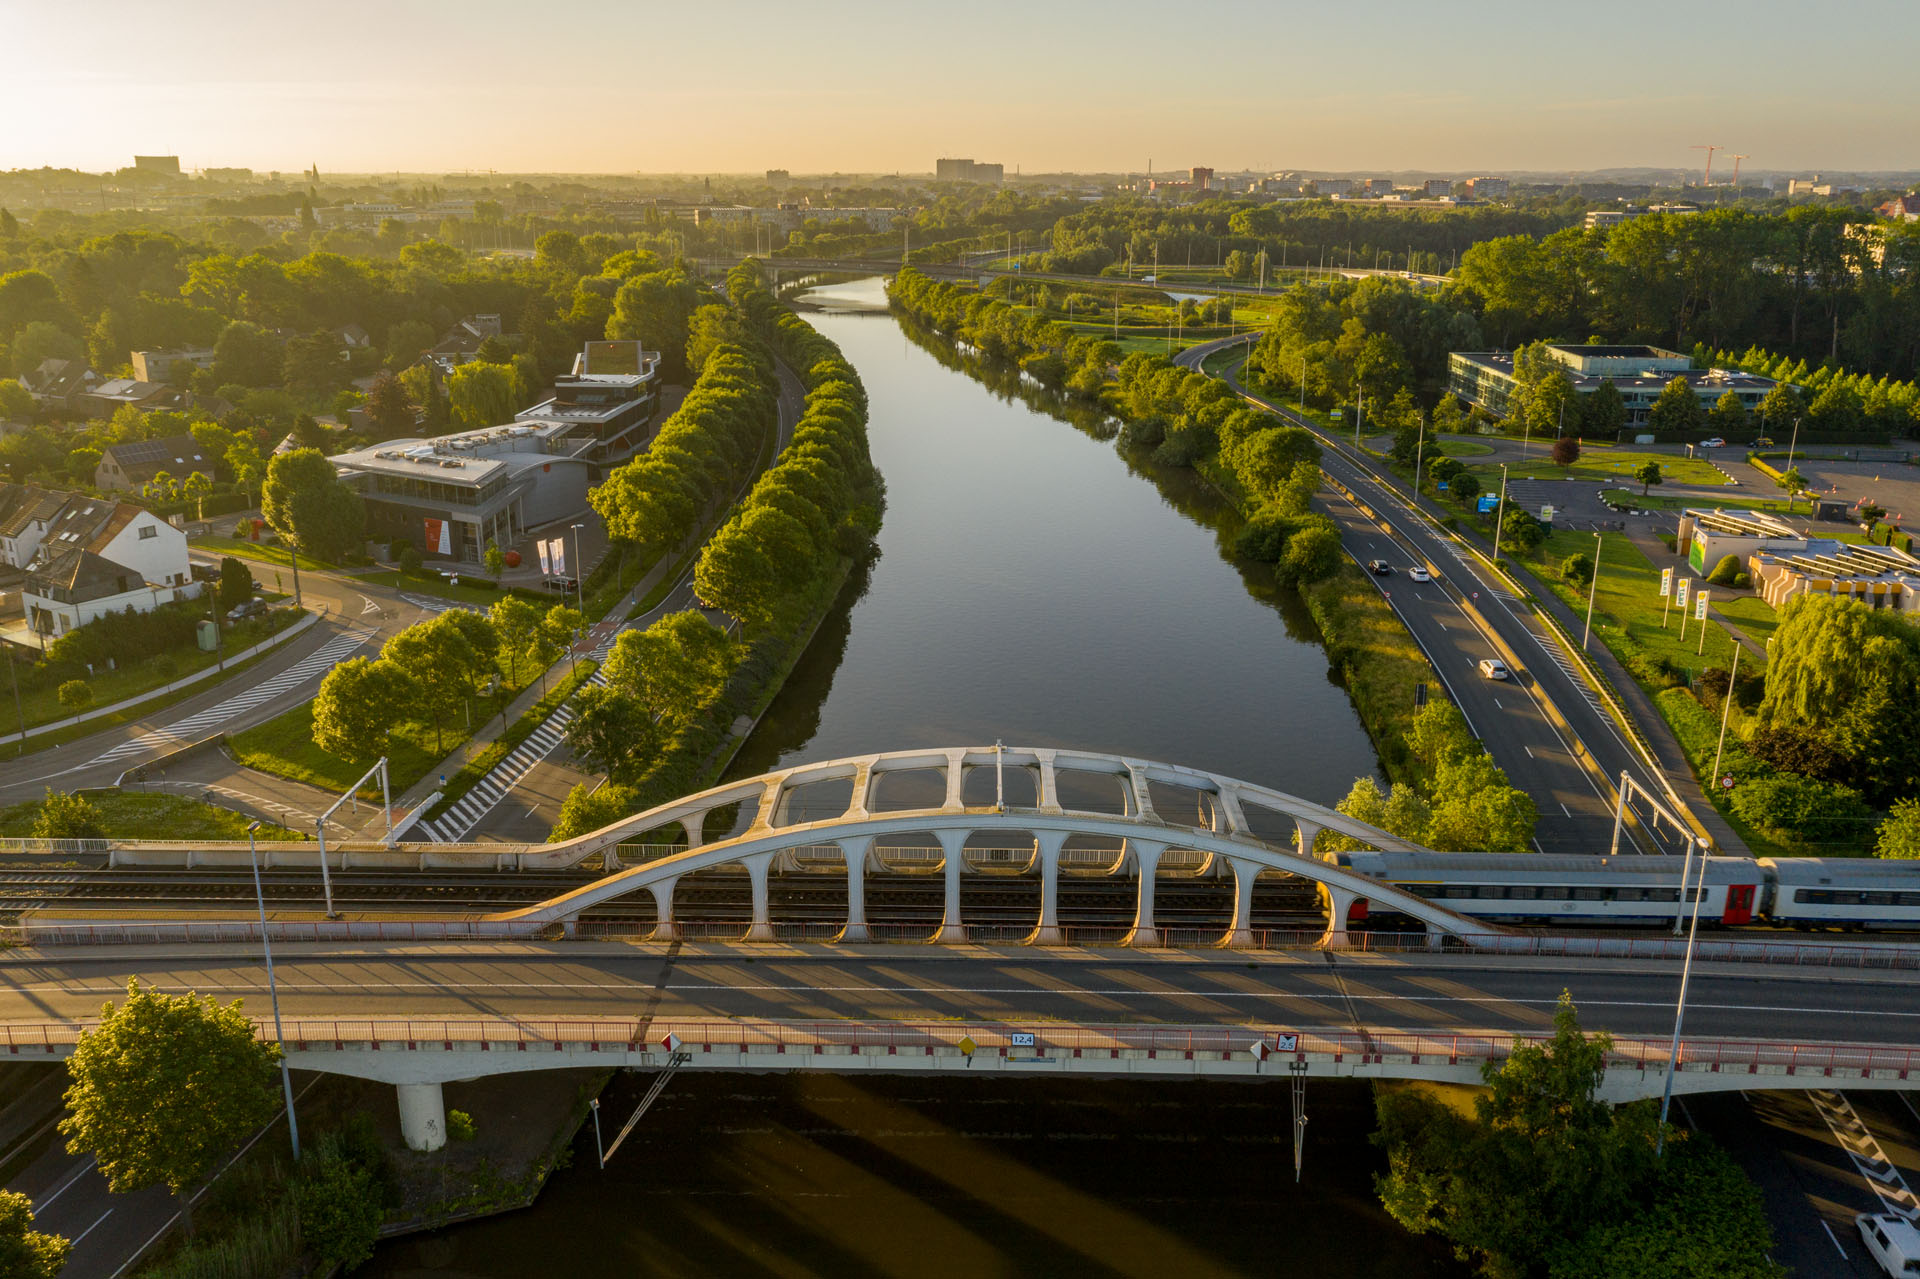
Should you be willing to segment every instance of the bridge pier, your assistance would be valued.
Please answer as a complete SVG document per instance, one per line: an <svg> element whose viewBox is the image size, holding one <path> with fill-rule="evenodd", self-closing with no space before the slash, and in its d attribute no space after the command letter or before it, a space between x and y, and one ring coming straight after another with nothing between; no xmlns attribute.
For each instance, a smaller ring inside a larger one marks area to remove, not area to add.
<svg viewBox="0 0 1920 1279"><path fill-rule="evenodd" d="M770 917L768 883L772 852L741 859L750 876L752 900L752 924L745 938L751 941L771 941L775 939Z"/></svg>
<svg viewBox="0 0 1920 1279"><path fill-rule="evenodd" d="M1136 840L1129 837L1126 844L1133 853L1138 874L1138 886L1136 915L1132 929L1123 944L1134 947L1157 947L1162 943L1154 919L1154 889L1158 863L1166 845Z"/></svg>
<svg viewBox="0 0 1920 1279"><path fill-rule="evenodd" d="M431 1152L443 1148L446 1140L446 1127L442 1084L438 1082L424 1083L402 1083L397 1085L399 1118L403 1137L408 1147L416 1152Z"/></svg>
<svg viewBox="0 0 1920 1279"><path fill-rule="evenodd" d="M1323 826L1303 817L1296 817L1298 850L1301 856L1310 857L1314 856L1314 844Z"/></svg>
<svg viewBox="0 0 1920 1279"><path fill-rule="evenodd" d="M1229 859L1235 878L1235 901L1231 928L1223 944L1228 947L1253 947L1254 941L1251 926L1251 906L1255 884L1261 869L1258 863L1235 857Z"/></svg>
<svg viewBox="0 0 1920 1279"><path fill-rule="evenodd" d="M846 862L848 915L846 926L837 940L842 943L871 941L865 911L864 879L871 837L860 837L836 841Z"/></svg>
<svg viewBox="0 0 1920 1279"><path fill-rule="evenodd" d="M968 939L961 912L961 876L964 864L964 845L971 832L963 830L941 830L935 832L943 851L943 869L945 885L943 918L942 925L934 940L939 943L961 943Z"/></svg>
<svg viewBox="0 0 1920 1279"><path fill-rule="evenodd" d="M681 939L673 915L673 899L678 876L653 882L647 886L655 901L657 922L651 937L653 941L675 941Z"/></svg>
<svg viewBox="0 0 1920 1279"><path fill-rule="evenodd" d="M1033 934L1027 939L1028 944L1047 945L1060 945L1064 941L1058 922L1058 906L1059 864L1062 848L1067 836L1065 832L1043 830L1035 832L1037 858L1041 876L1041 903L1038 924Z"/></svg>
<svg viewBox="0 0 1920 1279"><path fill-rule="evenodd" d="M1348 925L1351 908L1361 895L1348 889L1324 882L1321 887L1329 903L1329 922L1321 944L1326 947L1339 947L1347 945L1350 939Z"/></svg>

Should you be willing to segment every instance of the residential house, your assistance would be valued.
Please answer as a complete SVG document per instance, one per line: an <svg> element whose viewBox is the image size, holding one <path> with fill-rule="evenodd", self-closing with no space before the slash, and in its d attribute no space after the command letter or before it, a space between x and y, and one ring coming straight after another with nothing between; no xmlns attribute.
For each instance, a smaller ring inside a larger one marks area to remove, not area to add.
<svg viewBox="0 0 1920 1279"><path fill-rule="evenodd" d="M1910 193L1895 198L1879 206L1878 212L1883 216L1900 221L1920 221L1920 194Z"/></svg>
<svg viewBox="0 0 1920 1279"><path fill-rule="evenodd" d="M76 413L82 411L81 396L101 380L85 363L49 357L19 380L40 408L58 413Z"/></svg>
<svg viewBox="0 0 1920 1279"><path fill-rule="evenodd" d="M44 636L58 636L107 614L128 609L147 611L176 599L196 597L200 588L192 579L185 534L149 511L128 503L70 493L48 525L29 565L22 597L30 627Z"/></svg>
<svg viewBox="0 0 1920 1279"><path fill-rule="evenodd" d="M474 360L482 343L489 338L503 337L501 318L498 314L481 314L466 318L452 328L437 345L426 353L426 358L438 366L443 374L449 373L456 367Z"/></svg>
<svg viewBox="0 0 1920 1279"><path fill-rule="evenodd" d="M128 406L147 411L162 409L183 409L189 404L189 393L165 383L144 381L134 378L116 378L99 382L79 395L79 408L90 416L101 419L111 418L121 407Z"/></svg>
<svg viewBox="0 0 1920 1279"><path fill-rule="evenodd" d="M368 331L356 323L351 323L334 331L348 352L367 349L372 346L372 339Z"/></svg>
<svg viewBox="0 0 1920 1279"><path fill-rule="evenodd" d="M95 470L95 486L104 491L139 491L160 472L165 471L177 481L196 471L213 478L217 461L192 435L179 435L152 440L130 441L107 445Z"/></svg>
<svg viewBox="0 0 1920 1279"><path fill-rule="evenodd" d="M62 491L45 489L35 485L0 483L0 561L13 568L23 570L30 564L47 531L72 495Z"/></svg>
<svg viewBox="0 0 1920 1279"><path fill-rule="evenodd" d="M158 383L169 382L174 369L181 364L189 364L196 370L210 369L215 361L215 352L210 348L142 351L131 352L131 360L136 381Z"/></svg>

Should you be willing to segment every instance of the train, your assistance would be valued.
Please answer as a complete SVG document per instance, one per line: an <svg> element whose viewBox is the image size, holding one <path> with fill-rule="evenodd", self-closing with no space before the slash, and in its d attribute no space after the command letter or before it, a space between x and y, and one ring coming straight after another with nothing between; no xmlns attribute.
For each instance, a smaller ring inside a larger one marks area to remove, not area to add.
<svg viewBox="0 0 1920 1279"><path fill-rule="evenodd" d="M1701 926L1847 930L1920 930L1920 860L1709 857L1691 873L1696 884L1684 909L1679 898L1683 857L1630 855L1602 856L1402 853L1357 851L1329 855L1330 863L1438 903L1457 913L1501 924L1657 927L1692 915L1692 894L1698 894ZM1348 927L1381 931L1418 931L1421 925L1403 915L1360 898L1349 912Z"/></svg>

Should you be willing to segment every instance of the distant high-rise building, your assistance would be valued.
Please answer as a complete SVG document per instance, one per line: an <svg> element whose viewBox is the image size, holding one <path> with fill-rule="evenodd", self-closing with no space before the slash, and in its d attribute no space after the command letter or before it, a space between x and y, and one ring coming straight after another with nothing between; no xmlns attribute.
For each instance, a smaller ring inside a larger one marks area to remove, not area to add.
<svg viewBox="0 0 1920 1279"><path fill-rule="evenodd" d="M135 155L133 168L139 172L170 176L179 176L181 172L178 156L145 156Z"/></svg>
<svg viewBox="0 0 1920 1279"><path fill-rule="evenodd" d="M1450 179L1430 179L1424 183L1424 193L1429 197L1444 197L1450 195L1452 191L1452 183Z"/></svg>
<svg viewBox="0 0 1920 1279"><path fill-rule="evenodd" d="M770 169L765 171L765 180L769 185L782 186L790 182L790 172L785 169Z"/></svg>
<svg viewBox="0 0 1920 1279"><path fill-rule="evenodd" d="M1209 167L1194 167L1189 170L1191 184L1195 190L1204 191L1212 189L1214 170Z"/></svg>
<svg viewBox="0 0 1920 1279"><path fill-rule="evenodd" d="M1497 198L1506 196L1509 192L1509 184L1508 179L1482 176L1469 179L1467 185L1469 194L1477 198Z"/></svg>
<svg viewBox="0 0 1920 1279"><path fill-rule="evenodd" d="M213 167L202 170L202 176L209 181L245 182L253 180L254 173L250 168L240 167Z"/></svg>
<svg viewBox="0 0 1920 1279"><path fill-rule="evenodd" d="M998 183L1004 180L1004 168L1002 164L977 162L969 158L941 158L936 160L936 179L942 181Z"/></svg>

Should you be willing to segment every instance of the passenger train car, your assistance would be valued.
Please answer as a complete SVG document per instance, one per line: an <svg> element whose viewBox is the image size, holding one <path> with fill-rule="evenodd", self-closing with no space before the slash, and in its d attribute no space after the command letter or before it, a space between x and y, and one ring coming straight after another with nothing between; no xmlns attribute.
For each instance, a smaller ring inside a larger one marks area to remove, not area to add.
<svg viewBox="0 0 1920 1279"><path fill-rule="evenodd" d="M1699 894L1702 925L1920 930L1920 860L1708 857L1684 909L1680 902L1681 857L1347 852L1330 855L1332 863L1442 904L1458 913L1501 923L1524 925L1559 924L1642 927L1670 925L1678 912L1690 917L1692 895ZM1348 926L1417 930L1419 925L1395 912L1384 911L1363 900L1354 904Z"/></svg>

